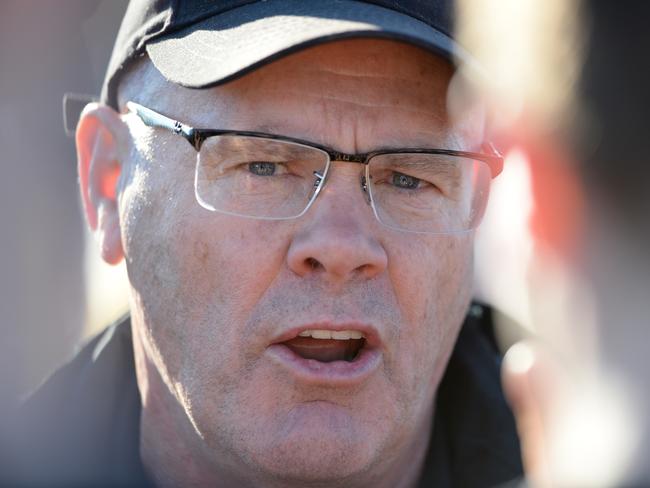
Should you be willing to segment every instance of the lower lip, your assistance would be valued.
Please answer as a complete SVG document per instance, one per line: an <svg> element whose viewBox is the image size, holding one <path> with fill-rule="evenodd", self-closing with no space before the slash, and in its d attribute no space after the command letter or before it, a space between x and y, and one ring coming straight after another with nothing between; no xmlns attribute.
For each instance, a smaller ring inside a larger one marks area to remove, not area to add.
<svg viewBox="0 0 650 488"><path fill-rule="evenodd" d="M311 384L324 384L334 386L354 386L364 382L377 370L381 361L381 354L380 349L364 347L353 361L334 361L326 363L311 359L306 359L296 354L284 344L273 344L267 348L267 352L273 361L290 371L298 381Z"/></svg>

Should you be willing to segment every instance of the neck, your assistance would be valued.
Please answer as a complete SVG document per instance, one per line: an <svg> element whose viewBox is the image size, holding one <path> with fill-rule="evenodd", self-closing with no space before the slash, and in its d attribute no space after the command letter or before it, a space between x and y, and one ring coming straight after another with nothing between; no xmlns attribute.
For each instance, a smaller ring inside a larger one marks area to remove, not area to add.
<svg viewBox="0 0 650 488"><path fill-rule="evenodd" d="M210 461L206 453L201 450L200 439L188 420L185 425L179 425L178 418L171 418L159 408L143 408L140 429L140 455L147 474L157 487L186 486L190 487L197 486L252 487L253 485L235 474L226 464L218 465Z"/></svg>
<svg viewBox="0 0 650 488"><path fill-rule="evenodd" d="M413 488L417 486L423 470L430 440L433 420L433 404L427 411L427 412L415 431L415 435L410 443L409 443L401 450L399 455L390 464L390 468L384 472L372 482L368 483L364 483L359 486L368 486L386 488Z"/></svg>
<svg viewBox="0 0 650 488"><path fill-rule="evenodd" d="M171 391L171 387L166 384L147 353L137 327L133 328L133 344L137 379L142 405L140 424L140 455L145 471L150 479L157 487L176 486L204 486L241 487L254 486L234 474L235 470L229 469L229 465L235 466L228 452L218 458L222 465L215 466L214 453L207 453L201 438L190 421L183 407Z"/></svg>

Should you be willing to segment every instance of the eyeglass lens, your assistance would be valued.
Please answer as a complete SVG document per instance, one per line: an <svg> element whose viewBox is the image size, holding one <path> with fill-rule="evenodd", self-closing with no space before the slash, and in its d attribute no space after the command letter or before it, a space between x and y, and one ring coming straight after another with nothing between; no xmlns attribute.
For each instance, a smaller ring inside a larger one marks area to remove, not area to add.
<svg viewBox="0 0 650 488"><path fill-rule="evenodd" d="M221 135L207 138L198 153L195 178L195 190L197 199L201 205L210 210L241 216L271 219L285 219L297 217L305 211L314 197L318 185L329 169L329 155L317 148L281 140L235 135ZM453 155L414 153L392 153L373 156L366 169L366 176L376 218L385 225L396 229L432 233L445 233L469 230L478 225L486 204L490 180L489 166L484 162Z"/></svg>

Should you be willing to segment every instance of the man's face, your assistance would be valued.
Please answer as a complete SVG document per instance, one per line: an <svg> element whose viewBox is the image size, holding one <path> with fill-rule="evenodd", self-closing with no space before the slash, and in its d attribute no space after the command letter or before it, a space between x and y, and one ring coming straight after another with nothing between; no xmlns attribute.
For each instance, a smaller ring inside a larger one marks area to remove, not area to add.
<svg viewBox="0 0 650 488"><path fill-rule="evenodd" d="M123 245L132 289L132 312L136 338L145 351L138 371L145 409L165 405L169 417L200 455L227 466L248 465L252 476L264 473L287 479L338 479L376 470L427 437L435 393L470 299L472 235L436 236L398 232L377 223L360 187L361 164L334 162L328 182L309 211L298 220L266 221L240 218L208 211L196 203L193 186L196 153L187 142L165 131L150 129L129 115L133 142L123 176L120 212ZM134 100L193 126L271 132L320 143L344 152L359 153L389 147L432 147L465 149L475 127L452 130L447 123L446 92L452 71L444 62L411 46L384 41L356 40L321 46L278 61L225 86L206 90L189 90L167 84L151 69L144 74L147 86ZM369 339L356 362L314 363L294 356L281 342L303 329L332 329L361 330Z"/></svg>

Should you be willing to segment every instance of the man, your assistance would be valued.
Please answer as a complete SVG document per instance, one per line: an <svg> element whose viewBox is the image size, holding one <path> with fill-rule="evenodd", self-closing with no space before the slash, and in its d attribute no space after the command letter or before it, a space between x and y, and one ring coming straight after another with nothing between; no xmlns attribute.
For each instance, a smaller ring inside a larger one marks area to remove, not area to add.
<svg viewBox="0 0 650 488"><path fill-rule="evenodd" d="M54 377L28 402L27 413L54 412L45 424L31 423L40 448L27 458L32 482L174 486L490 486L518 477L521 468L513 422L499 389L499 357L491 339L489 311L476 305L461 331L471 300L473 234L485 207L489 183L500 171L501 159L484 140L484 121L480 108L451 115L446 96L453 76L452 55L465 56L450 38L449 6L440 3L270 0L263 2L134 2L126 13L108 71L101 103L87 106L76 129L80 182L85 213L107 263L126 261L131 289L131 318L111 328Z"/></svg>

